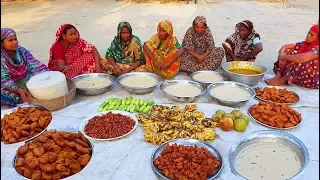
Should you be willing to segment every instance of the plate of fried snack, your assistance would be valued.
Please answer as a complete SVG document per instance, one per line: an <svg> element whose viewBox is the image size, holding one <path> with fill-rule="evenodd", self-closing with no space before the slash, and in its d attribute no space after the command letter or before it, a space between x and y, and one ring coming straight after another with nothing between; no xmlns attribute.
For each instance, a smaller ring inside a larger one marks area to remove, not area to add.
<svg viewBox="0 0 320 180"><path fill-rule="evenodd" d="M27 104L29 105L22 105L17 107L5 114L3 116L1 120L1 140L6 144L11 144L29 140L39 135L44 132L47 128L52 119L52 115L50 111L44 107L37 105Z"/></svg>
<svg viewBox="0 0 320 180"><path fill-rule="evenodd" d="M22 176L26 178L34 180L53 179L62 179L73 175L81 171L89 162L93 153L93 147L90 141L80 132L76 133L72 132L58 131L54 130L50 130L45 132L39 136L27 142L22 146L18 148L17 153L13 161L13 165L17 172Z"/></svg>
<svg viewBox="0 0 320 180"><path fill-rule="evenodd" d="M171 179L178 180L186 180L184 179L193 180L211 180L217 177L220 173L222 169L223 165L222 158L219 152L213 147L207 143L196 139L191 139L184 138L168 141L162 144L154 151L152 155L151 160L152 169L163 179L167 180Z"/></svg>
<svg viewBox="0 0 320 180"><path fill-rule="evenodd" d="M267 127L277 129L289 129L297 127L301 122L302 120L302 115L296 111L292 108L285 104L269 103L260 101L258 104L254 105L249 108L249 116L255 120L257 122Z"/></svg>
<svg viewBox="0 0 320 180"><path fill-rule="evenodd" d="M126 136L132 133L136 128L138 124L138 121L136 117L132 114L128 112L126 112L115 110L112 110L101 113L99 113L88 118L82 121L79 127L79 131L83 133L87 138L94 140L115 140Z"/></svg>
<svg viewBox="0 0 320 180"><path fill-rule="evenodd" d="M272 86L263 86L265 87L261 87L255 88L256 96L256 98L262 101L269 102L278 103L290 105L297 103L299 100L299 95L294 92L285 88L281 88Z"/></svg>
<svg viewBox="0 0 320 180"><path fill-rule="evenodd" d="M216 122L211 118L206 118L204 112L199 111L196 104L188 104L183 108L176 106L171 106L171 107L160 105L156 105L152 106L150 114L136 114L137 119L141 122L145 133L144 136L146 141L155 144L161 144L169 140L180 138L189 138L203 140L212 140L216 137L216 132L214 128L218 126L218 122Z"/></svg>

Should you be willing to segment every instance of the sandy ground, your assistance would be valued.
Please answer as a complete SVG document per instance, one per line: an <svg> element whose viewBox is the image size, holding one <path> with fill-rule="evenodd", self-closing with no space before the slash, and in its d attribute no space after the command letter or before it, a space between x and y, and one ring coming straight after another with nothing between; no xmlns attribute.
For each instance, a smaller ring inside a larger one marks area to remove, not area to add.
<svg viewBox="0 0 320 180"><path fill-rule="evenodd" d="M9 27L16 30L20 44L30 50L35 57L47 63L49 56L49 50L55 38L55 32L61 24L70 23L76 26L80 32L82 38L94 44L102 56L104 55L111 42L116 34L116 27L120 21L126 21L130 22L133 28L133 33L141 38L143 42L145 41L155 33L158 22L166 19L172 21L174 28L174 33L181 42L185 33L190 26L193 20L198 15L202 15L206 17L214 37L216 46L220 46L225 39L234 32L234 27L237 22L247 19L253 21L256 31L260 34L263 43L264 51L260 53L256 61L267 66L272 71L273 63L276 59L278 50L284 43L292 43L304 40L309 29L312 24L317 23L319 15L319 0L297 0L293 1L289 0L287 8L282 7L282 3L271 3L266 0L251 1L223 0L219 1L215 0L207 0L199 1L196 5L192 3L188 4L180 3L161 4L159 3L143 4L127 3L122 1L106 0L91 0L85 1L81 0L75 1L69 0L43 1L19 2L2 2L1 23L1 27Z"/></svg>

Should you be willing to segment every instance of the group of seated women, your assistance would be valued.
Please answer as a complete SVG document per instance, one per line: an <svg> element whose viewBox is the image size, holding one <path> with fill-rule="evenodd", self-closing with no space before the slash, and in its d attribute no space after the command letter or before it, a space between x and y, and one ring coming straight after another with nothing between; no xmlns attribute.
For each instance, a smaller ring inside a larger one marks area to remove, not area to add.
<svg viewBox="0 0 320 180"><path fill-rule="evenodd" d="M207 24L205 17L199 16L194 19L191 27L187 30L181 45L178 41L174 34L172 23L166 20L159 23L157 29L157 33L154 35L142 45L140 39L133 34L131 25L127 22L120 22L117 28L117 34L114 38L104 57L101 57L95 46L80 38L78 30L72 24L65 24L60 27L57 32L55 41L50 50L50 55L48 67L34 58L30 52L21 46L19 46L15 31L9 28L1 28L1 104L14 105L24 102L28 102L32 96L24 86L30 77L38 73L49 70L64 72L67 78L72 78L80 74L97 72L102 73L106 73L118 76L125 73L137 71L142 72L153 72L161 76L164 80L171 79L180 71L190 73L201 70L213 70L218 69L225 55L227 61L255 61L256 57L263 49L259 34L255 32L254 27L252 22L247 20L236 24L235 32L222 43L222 47L216 47L214 41L213 36ZM319 37L319 25L314 25L310 30L305 41L299 43L286 45L281 48L279 52L278 60L274 65L275 77L266 81L268 84L277 86L292 83L309 88L319 88L319 69L318 65Z"/></svg>

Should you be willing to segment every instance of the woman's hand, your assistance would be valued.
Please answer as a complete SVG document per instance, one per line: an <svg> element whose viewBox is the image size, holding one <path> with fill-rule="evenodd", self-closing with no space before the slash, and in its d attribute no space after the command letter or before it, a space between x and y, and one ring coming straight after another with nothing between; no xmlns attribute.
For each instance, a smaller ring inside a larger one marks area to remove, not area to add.
<svg viewBox="0 0 320 180"><path fill-rule="evenodd" d="M116 75L119 76L123 73L122 72L120 68L116 66L114 69Z"/></svg>
<svg viewBox="0 0 320 180"><path fill-rule="evenodd" d="M283 59L279 59L279 67L282 68L286 65L286 60Z"/></svg>
<svg viewBox="0 0 320 180"><path fill-rule="evenodd" d="M62 73L63 72L64 73L69 71L73 69L72 68L71 66L64 66Z"/></svg>
<svg viewBox="0 0 320 180"><path fill-rule="evenodd" d="M96 65L96 73L104 73L105 71L98 65Z"/></svg>
<svg viewBox="0 0 320 180"><path fill-rule="evenodd" d="M26 89L18 88L17 91L19 94L23 102L28 102L28 104L31 100L32 96L28 90Z"/></svg>

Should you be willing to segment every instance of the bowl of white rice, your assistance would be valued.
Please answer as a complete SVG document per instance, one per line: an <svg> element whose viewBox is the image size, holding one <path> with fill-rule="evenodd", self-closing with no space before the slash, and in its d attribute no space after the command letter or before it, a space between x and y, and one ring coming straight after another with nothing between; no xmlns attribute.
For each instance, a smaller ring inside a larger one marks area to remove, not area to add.
<svg viewBox="0 0 320 180"><path fill-rule="evenodd" d="M75 84L77 93L83 95L87 96L91 96L100 95L106 93L110 88L114 82L115 80L115 78L111 75L103 73L87 73L89 74L84 74L76 76L77 77L72 78L72 80Z"/></svg>
<svg viewBox="0 0 320 180"><path fill-rule="evenodd" d="M158 85L162 80L162 78L156 74L148 72L129 72L131 73L122 74L121 76L117 77L116 81L120 84L120 86L126 90L128 92L134 94L145 94L150 93L156 89Z"/></svg>
<svg viewBox="0 0 320 180"><path fill-rule="evenodd" d="M245 103L251 99L255 97L255 91L249 86L245 84L231 81L221 81L219 82L213 83L207 87L207 91L209 95L210 95L212 99L222 105L227 106L240 106Z"/></svg>
<svg viewBox="0 0 320 180"><path fill-rule="evenodd" d="M197 71L191 74L191 78L192 80L200 83L205 87L206 87L211 84L219 81L223 81L227 80L225 74L219 72L207 70L202 70L204 71Z"/></svg>

